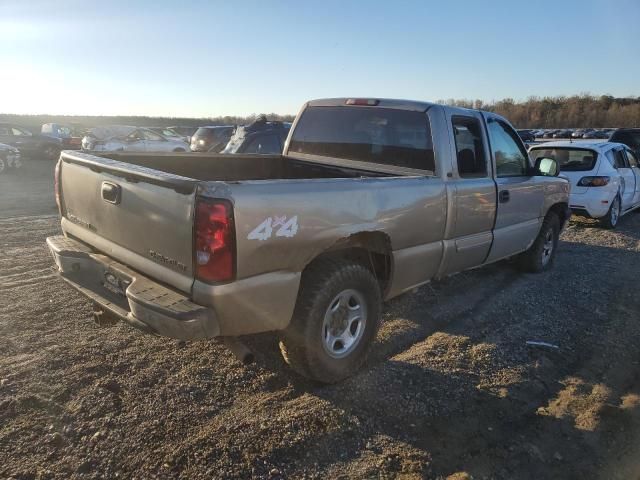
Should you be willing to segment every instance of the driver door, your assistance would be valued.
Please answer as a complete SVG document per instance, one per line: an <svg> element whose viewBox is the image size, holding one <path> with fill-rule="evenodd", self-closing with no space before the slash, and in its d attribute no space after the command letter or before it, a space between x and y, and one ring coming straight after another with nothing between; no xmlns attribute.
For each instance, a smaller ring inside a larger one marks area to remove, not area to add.
<svg viewBox="0 0 640 480"><path fill-rule="evenodd" d="M145 138L143 134L140 130L136 130L129 134L126 138L126 142L125 151L137 151L142 152L146 151L146 142Z"/></svg>
<svg viewBox="0 0 640 480"><path fill-rule="evenodd" d="M634 154L631 149L626 149L627 159L635 178L635 190L633 199L632 203L634 206L640 203L640 168L638 164L638 160Z"/></svg>
<svg viewBox="0 0 640 480"><path fill-rule="evenodd" d="M531 244L539 232L544 199L543 182L538 178L531 175L531 167L528 154L518 135L512 127L500 117L485 113L489 141L498 200L493 244L487 261L493 261L525 251Z"/></svg>
<svg viewBox="0 0 640 480"><path fill-rule="evenodd" d="M632 168L627 159L624 148L614 150L615 168L617 169L621 183L620 190L622 212L632 207L634 203L636 186L636 179Z"/></svg>

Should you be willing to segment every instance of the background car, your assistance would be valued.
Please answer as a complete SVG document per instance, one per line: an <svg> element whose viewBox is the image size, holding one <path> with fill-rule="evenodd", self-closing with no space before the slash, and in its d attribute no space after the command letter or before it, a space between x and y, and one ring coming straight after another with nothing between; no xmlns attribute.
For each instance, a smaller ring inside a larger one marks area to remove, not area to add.
<svg viewBox="0 0 640 480"><path fill-rule="evenodd" d="M199 127L187 126L183 126L173 126L167 127L174 131L187 138L187 143L191 142L190 141L190 137L195 133L198 128Z"/></svg>
<svg viewBox="0 0 640 480"><path fill-rule="evenodd" d="M48 123L41 126L41 133L43 136L47 136L58 141L60 145L61 149L80 149L83 135L82 129L77 126L52 123Z"/></svg>
<svg viewBox="0 0 640 480"><path fill-rule="evenodd" d="M184 142L189 143L191 137L182 134L176 131L170 127L147 127L148 129L153 131L159 134L168 139L175 140L183 141Z"/></svg>
<svg viewBox="0 0 640 480"><path fill-rule="evenodd" d="M636 157L640 159L640 128L624 128L615 130L610 134L609 141L612 142L616 142L624 144L630 148L634 152Z"/></svg>
<svg viewBox="0 0 640 480"><path fill-rule="evenodd" d="M63 148L58 140L50 137L38 134L34 134L23 127L5 123L0 123L0 143L10 145L16 148L20 151L22 157L30 157L37 158L54 159L58 157L60 152Z"/></svg>
<svg viewBox="0 0 640 480"><path fill-rule="evenodd" d="M521 139L525 142L534 142L535 140L535 136L532 130L526 129L519 129L521 130L517 130L517 132Z"/></svg>
<svg viewBox="0 0 640 480"><path fill-rule="evenodd" d="M235 126L205 126L197 129L195 133L191 137L190 147L193 152L208 152L219 153L225 148L236 128Z"/></svg>
<svg viewBox="0 0 640 480"><path fill-rule="evenodd" d="M282 152L285 141L291 127L291 123L276 121L268 121L262 116L250 125L237 127L236 131L225 148L221 153L236 154L277 154Z"/></svg>
<svg viewBox="0 0 640 480"><path fill-rule="evenodd" d="M0 174L5 173L10 170L15 170L21 167L20 153L18 149L10 145L0 144Z"/></svg>
<svg viewBox="0 0 640 480"><path fill-rule="evenodd" d="M99 127L92 129L82 140L82 147L84 150L103 151L128 151L151 152L185 152L189 150L188 144L181 140L175 140L169 139L147 128L128 126L110 126L108 127Z"/></svg>
<svg viewBox="0 0 640 480"><path fill-rule="evenodd" d="M569 179L571 183L570 198L570 207L575 214L598 219L604 228L615 228L620 217L640 206L640 173L637 158L629 147L620 143L592 141L588 142L564 142L552 142L532 147L528 152L533 161L539 158L546 157L555 159L560 167L561 175Z"/></svg>

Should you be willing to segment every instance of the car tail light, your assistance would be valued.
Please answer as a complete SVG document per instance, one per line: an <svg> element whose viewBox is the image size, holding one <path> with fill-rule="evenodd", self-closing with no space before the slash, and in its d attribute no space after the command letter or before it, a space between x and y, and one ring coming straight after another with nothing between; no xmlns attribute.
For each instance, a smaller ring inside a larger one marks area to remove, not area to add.
<svg viewBox="0 0 640 480"><path fill-rule="evenodd" d="M375 106L379 104L379 100L375 99L368 99L359 98L355 99L347 99L345 102L346 105L365 106Z"/></svg>
<svg viewBox="0 0 640 480"><path fill-rule="evenodd" d="M578 186L587 187L596 187L605 186L610 182L610 177L606 176L585 176L580 179L577 184Z"/></svg>
<svg viewBox="0 0 640 480"><path fill-rule="evenodd" d="M61 171L61 161L57 161L54 171L54 191L56 203L60 214L61 216L62 214L61 187L60 179Z"/></svg>
<svg viewBox="0 0 640 480"><path fill-rule="evenodd" d="M218 282L231 280L234 274L235 260L235 231L231 203L225 200L196 200L195 223L194 260L196 277L200 280L207 282Z"/></svg>

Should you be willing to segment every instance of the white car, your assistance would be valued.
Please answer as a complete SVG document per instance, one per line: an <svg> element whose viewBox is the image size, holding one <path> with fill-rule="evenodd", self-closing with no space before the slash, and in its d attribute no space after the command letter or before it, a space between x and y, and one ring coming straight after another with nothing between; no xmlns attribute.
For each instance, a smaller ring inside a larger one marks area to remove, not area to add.
<svg viewBox="0 0 640 480"><path fill-rule="evenodd" d="M597 141L582 141L576 142L562 141L546 143L532 147L529 151L532 160L543 157L555 158L560 167L561 175L569 179L571 183L570 208L574 214L599 219L603 227L615 228L621 216L640 207L640 170L636 156L627 146L620 143Z"/></svg>
<svg viewBox="0 0 640 480"><path fill-rule="evenodd" d="M82 149L94 151L112 151L165 152L186 152L190 150L188 144L180 139L169 139L147 128L128 126L110 126L106 127L97 127L90 130L89 134L82 139Z"/></svg>

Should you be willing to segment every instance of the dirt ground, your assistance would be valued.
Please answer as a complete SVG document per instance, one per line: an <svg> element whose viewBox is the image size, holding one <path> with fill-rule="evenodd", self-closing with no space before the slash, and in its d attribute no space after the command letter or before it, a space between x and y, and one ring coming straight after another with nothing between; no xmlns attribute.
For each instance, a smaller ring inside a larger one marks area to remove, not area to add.
<svg viewBox="0 0 640 480"><path fill-rule="evenodd" d="M44 239L59 230L52 190L52 163L32 161L19 173L0 177L0 478L161 478L457 478L523 478L640 479L640 298L638 288L640 265L640 214L626 215L616 231L604 231L586 222L573 223L563 235L554 269L541 275L523 275L506 262L454 276L388 303L373 355L359 375L337 386L318 386L297 376L284 366L271 334L248 339L258 362L245 368L217 341L184 343L145 335L122 324L105 329L92 324L90 303L56 276ZM560 348L527 347L528 340L549 342Z"/></svg>

